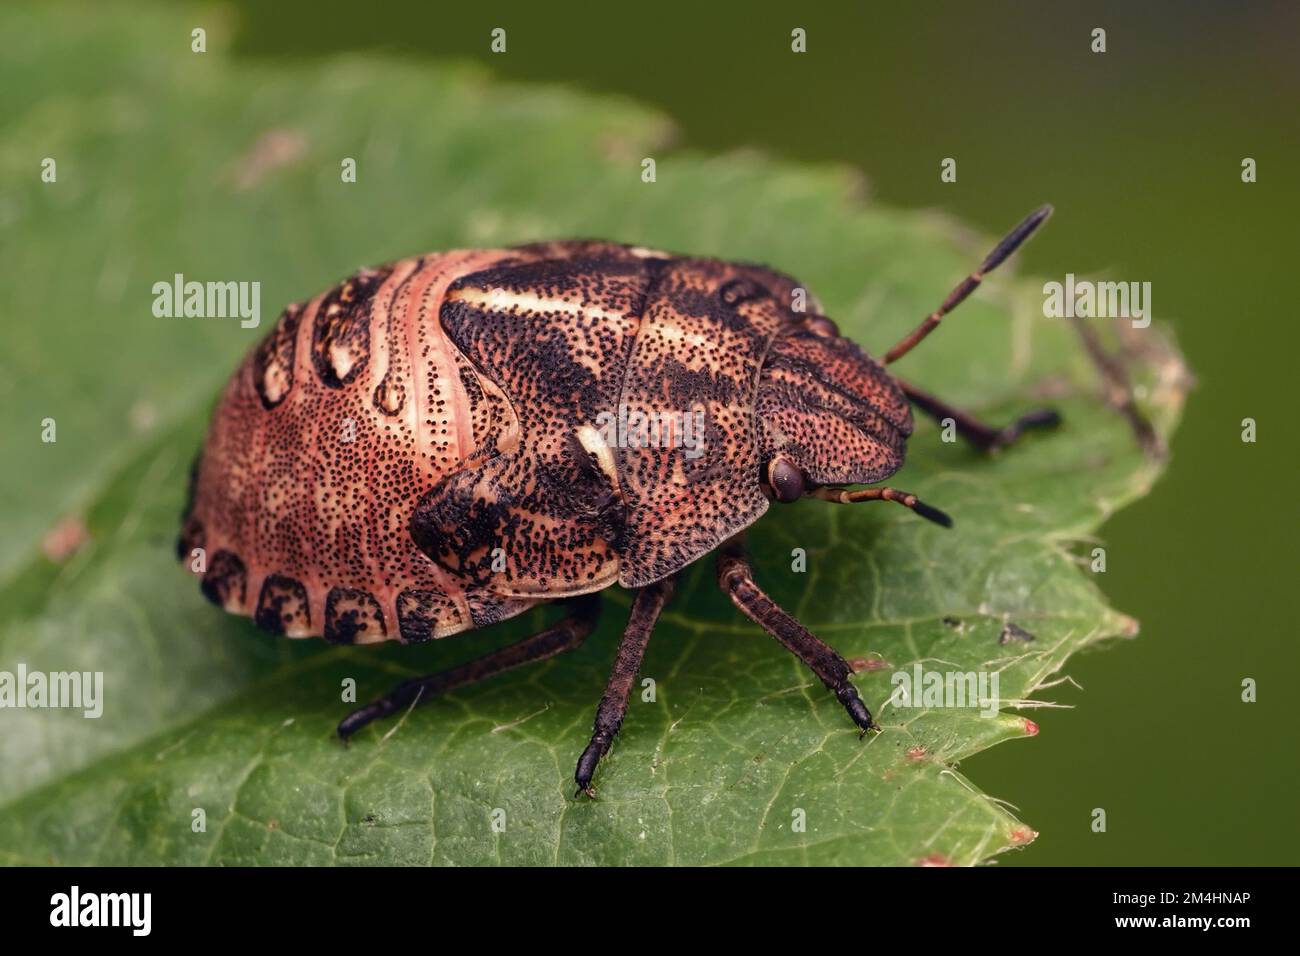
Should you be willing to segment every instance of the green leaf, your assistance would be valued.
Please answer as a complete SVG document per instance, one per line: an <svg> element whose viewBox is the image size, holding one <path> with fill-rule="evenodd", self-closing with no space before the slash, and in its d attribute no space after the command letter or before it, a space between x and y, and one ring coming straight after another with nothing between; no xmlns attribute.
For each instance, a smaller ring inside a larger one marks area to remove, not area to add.
<svg viewBox="0 0 1300 956"><path fill-rule="evenodd" d="M1043 318L1041 286L1001 270L902 365L910 378L997 423L1050 401L1064 412L1065 426L986 459L920 422L897 484L954 515L949 532L888 504L841 507L814 501L773 509L750 536L763 586L845 656L885 662L856 679L885 732L861 741L841 708L799 662L735 612L713 583L711 560L692 568L653 638L641 675L656 681L653 702L635 695L618 742L598 772L599 800L573 800L572 767L585 743L629 603L624 591L609 591L601 627L581 650L435 700L342 746L334 737L344 679L355 678L363 701L404 677L452 666L545 625L554 608L426 647L343 648L272 638L208 605L172 552L187 470L216 390L263 329L241 329L237 321L154 318L151 285L172 278L260 280L264 313L313 294L357 267L433 249L588 235L768 264L800 277L855 340L880 353L930 311L989 245L939 216L901 213L864 204L847 170L789 165L753 155L705 156L665 149L668 124L642 107L556 89L493 85L473 71L354 57L285 65L230 63L221 22L183 9L5 4L0 16L9 45L0 102L5 328L0 547L0 670L103 671L103 717L53 710L0 710L0 861L41 863L976 863L1032 839L1033 831L957 771L961 758L1035 730L1022 712L1076 651L1105 637L1135 633L1135 623L1110 609L1078 556L1107 515L1148 490L1160 467L1141 453L1068 322ZM1163 332L1151 328L1115 342L1159 435L1168 438L1182 409L1183 367ZM997 672L1001 710L889 707L890 675L920 662L936 670ZM79 548L53 562L49 534L59 523ZM189 52L194 24L208 27L209 53ZM358 182L340 182L342 158L357 159ZM657 183L639 179L644 156L657 158ZM57 159L58 182L41 182L40 161ZM41 442L42 419L56 419L57 443ZM806 550L807 572L792 571L792 550ZM1008 622L1034 636L1002 642Z"/></svg>

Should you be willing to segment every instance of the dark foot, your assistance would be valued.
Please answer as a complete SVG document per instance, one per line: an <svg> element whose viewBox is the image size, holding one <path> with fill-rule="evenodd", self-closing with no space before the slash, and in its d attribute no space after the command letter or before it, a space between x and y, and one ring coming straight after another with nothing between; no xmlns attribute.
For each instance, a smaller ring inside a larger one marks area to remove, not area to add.
<svg viewBox="0 0 1300 956"><path fill-rule="evenodd" d="M1055 409L1045 408L1026 414L998 432L995 437L984 449L988 451L998 450L1012 445L1021 438L1024 432L1037 429L1050 429L1058 427L1062 422L1062 417Z"/></svg>
<svg viewBox="0 0 1300 956"><path fill-rule="evenodd" d="M338 723L336 731L339 737L345 742L360 729L375 720L387 717L408 706L414 698L413 694L407 698L402 696L402 684L388 695L355 710Z"/></svg>
<svg viewBox="0 0 1300 956"><path fill-rule="evenodd" d="M836 692L836 696L860 730L860 738L865 737L870 730L880 730L879 725L875 723L869 711L861 699L855 687L851 684L847 684Z"/></svg>
<svg viewBox="0 0 1300 956"><path fill-rule="evenodd" d="M596 792L591 783L600 760L608 750L613 740L598 732L593 738L580 756L575 773L575 780L578 789L573 796L585 795L589 798L595 799Z"/></svg>

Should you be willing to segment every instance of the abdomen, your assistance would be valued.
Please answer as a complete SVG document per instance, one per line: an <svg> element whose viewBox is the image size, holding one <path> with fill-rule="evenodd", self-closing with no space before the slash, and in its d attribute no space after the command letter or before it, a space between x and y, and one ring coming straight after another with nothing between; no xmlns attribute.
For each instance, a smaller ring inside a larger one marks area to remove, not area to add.
<svg viewBox="0 0 1300 956"><path fill-rule="evenodd" d="M425 640L465 630L486 617L500 619L528 608L534 601L467 593L463 583L416 548L409 531L410 513L421 494L515 428L509 402L474 370L444 334L438 315L446 285L507 255L496 249L418 257L360 273L304 305L287 309L266 339L244 360L222 395L197 467L179 548L183 560L202 548L204 594L230 612L252 616L266 630L291 636L322 635L335 642L373 642L386 639Z"/></svg>

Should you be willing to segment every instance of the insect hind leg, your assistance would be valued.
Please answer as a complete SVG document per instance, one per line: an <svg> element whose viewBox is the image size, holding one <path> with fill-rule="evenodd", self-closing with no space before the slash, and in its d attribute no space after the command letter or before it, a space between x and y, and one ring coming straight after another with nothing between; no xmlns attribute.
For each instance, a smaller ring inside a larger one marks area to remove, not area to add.
<svg viewBox="0 0 1300 956"><path fill-rule="evenodd" d="M454 690L526 664L541 661L581 645L593 630L599 617L600 601L598 594L589 594L570 599L572 612L552 627L464 664L434 674L405 681L381 698L352 712L339 723L336 733L345 741L367 724Z"/></svg>

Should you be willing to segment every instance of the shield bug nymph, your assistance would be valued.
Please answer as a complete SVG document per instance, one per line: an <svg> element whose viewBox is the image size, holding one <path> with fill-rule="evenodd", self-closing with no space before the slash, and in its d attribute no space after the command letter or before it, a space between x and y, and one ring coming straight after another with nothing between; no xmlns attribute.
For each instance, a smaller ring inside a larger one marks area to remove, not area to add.
<svg viewBox="0 0 1300 956"><path fill-rule="evenodd" d="M876 362L818 310L795 310L796 281L764 267L674 255L605 242L575 241L427 255L360 272L303 305L291 305L227 383L196 466L179 544L182 557L205 548L204 595L274 633L346 643L423 642L501 621L543 602L564 601L570 613L550 628L457 668L409 681L342 720L337 731L345 739L370 722L474 681L580 646L596 623L599 591L616 583L635 591L629 620L575 780L584 793L620 727L645 648L679 570L716 549L718 583L740 610L808 665L864 733L875 726L842 657L771 600L755 582L741 534L775 502L810 496L837 504L890 500L945 526L950 518L909 493L878 485L901 467L912 426L911 406L952 423L965 439L987 450L1012 444L1026 429L1057 424L1055 412L1036 411L1003 428L988 426L886 371L928 334L1048 217L1046 206L1024 219L916 329ZM608 441L596 425L629 410L652 422L698 414L703 441Z"/></svg>

